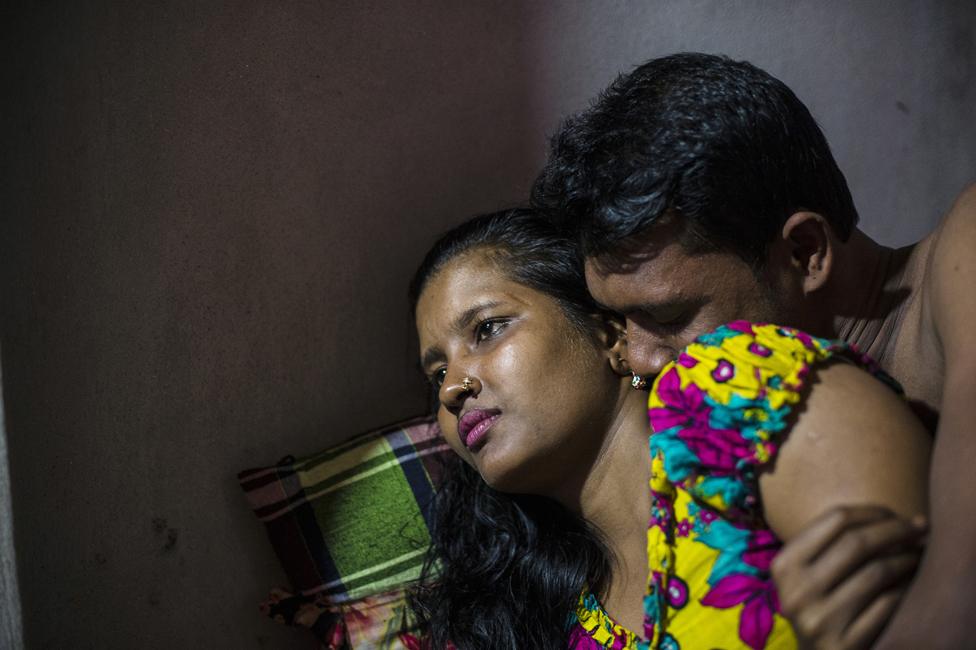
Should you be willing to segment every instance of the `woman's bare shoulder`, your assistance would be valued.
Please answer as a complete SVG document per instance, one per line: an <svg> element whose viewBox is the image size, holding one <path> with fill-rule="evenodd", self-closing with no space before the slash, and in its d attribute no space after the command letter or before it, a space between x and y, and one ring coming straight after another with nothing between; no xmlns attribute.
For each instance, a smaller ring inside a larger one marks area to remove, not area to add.
<svg viewBox="0 0 976 650"><path fill-rule="evenodd" d="M783 539L790 539L816 517L834 506L868 504L887 506L897 513L910 516L925 512L927 476L931 444L930 436L902 398L889 387L853 364L834 361L817 369L789 433L783 441L774 465L760 475L759 483L765 515L770 526Z"/></svg>

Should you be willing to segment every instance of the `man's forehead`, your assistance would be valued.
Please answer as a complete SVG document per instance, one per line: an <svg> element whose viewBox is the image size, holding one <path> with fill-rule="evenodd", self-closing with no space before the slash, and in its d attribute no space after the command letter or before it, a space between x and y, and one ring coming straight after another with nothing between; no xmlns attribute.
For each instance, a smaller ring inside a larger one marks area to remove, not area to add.
<svg viewBox="0 0 976 650"><path fill-rule="evenodd" d="M709 270L706 256L688 251L680 236L685 227L673 221L657 224L640 235L624 242L620 247L601 255L586 258L584 264L585 275L588 287L595 300L606 307L623 312L667 304L701 288L701 284Z"/></svg>
<svg viewBox="0 0 976 650"><path fill-rule="evenodd" d="M603 306L623 313L636 310L646 306L666 302L674 297L679 288L669 278L669 274L654 268L660 266L655 259L647 259L642 263L625 268L618 267L611 269L599 266L588 260L585 267L587 285L594 299Z"/></svg>
<svg viewBox="0 0 976 650"><path fill-rule="evenodd" d="M622 275L634 273L645 267L646 264L669 254L685 252L681 242L686 226L683 221L672 215L668 215L639 233L614 243L612 248L586 258L586 267L596 274L601 275L617 274Z"/></svg>

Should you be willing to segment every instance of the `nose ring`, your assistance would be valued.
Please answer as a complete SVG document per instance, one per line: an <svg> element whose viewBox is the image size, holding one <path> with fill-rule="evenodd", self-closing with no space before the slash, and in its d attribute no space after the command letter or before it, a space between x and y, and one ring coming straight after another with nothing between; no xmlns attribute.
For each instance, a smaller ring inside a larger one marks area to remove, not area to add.
<svg viewBox="0 0 976 650"><path fill-rule="evenodd" d="M462 389L466 392L471 392L473 384L473 380L469 377L464 377L461 382Z"/></svg>

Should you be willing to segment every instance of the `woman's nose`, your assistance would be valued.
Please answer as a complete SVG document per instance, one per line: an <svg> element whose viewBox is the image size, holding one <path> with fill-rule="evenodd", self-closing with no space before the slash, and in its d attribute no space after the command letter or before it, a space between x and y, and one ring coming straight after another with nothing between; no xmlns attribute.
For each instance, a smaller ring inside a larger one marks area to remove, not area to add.
<svg viewBox="0 0 976 650"><path fill-rule="evenodd" d="M449 410L456 410L460 409L466 399L470 397L476 397L482 391L482 382L475 376L467 374L449 374L442 385L440 391L440 401Z"/></svg>

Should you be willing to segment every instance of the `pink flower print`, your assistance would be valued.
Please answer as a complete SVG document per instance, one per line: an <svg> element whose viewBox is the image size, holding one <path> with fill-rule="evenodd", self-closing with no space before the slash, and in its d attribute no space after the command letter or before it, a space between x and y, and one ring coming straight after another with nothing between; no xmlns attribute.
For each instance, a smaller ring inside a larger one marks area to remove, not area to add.
<svg viewBox="0 0 976 650"><path fill-rule="evenodd" d="M575 625L572 630L570 636L569 647L579 650L604 650L604 646L596 641L581 625Z"/></svg>
<svg viewBox="0 0 976 650"><path fill-rule="evenodd" d="M698 364L698 360L684 352L679 354L677 361L678 365L688 368L694 367Z"/></svg>
<svg viewBox="0 0 976 650"><path fill-rule="evenodd" d="M652 639L654 634L655 623L645 616L643 628L643 636L647 639Z"/></svg>
<svg viewBox="0 0 976 650"><path fill-rule="evenodd" d="M726 324L726 327L734 331L752 335L754 334L753 325L750 321L744 320L738 320Z"/></svg>
<svg viewBox="0 0 976 650"><path fill-rule="evenodd" d="M724 383L732 379L735 373L735 367L727 360L721 359L714 370L712 371L711 375L714 380L719 383Z"/></svg>
<svg viewBox="0 0 976 650"><path fill-rule="evenodd" d="M772 350L769 348L757 342L753 341L749 345L747 349L751 353L757 356L762 357L770 357L772 354Z"/></svg>
<svg viewBox="0 0 976 650"><path fill-rule="evenodd" d="M692 529L692 523L689 519L684 519L679 521L677 527L677 535L680 537L688 537Z"/></svg>
<svg viewBox="0 0 976 650"><path fill-rule="evenodd" d="M688 601L689 590L686 583L676 576L668 576L667 582L666 599L669 605L676 609L680 609L686 605Z"/></svg>
<svg viewBox="0 0 976 650"><path fill-rule="evenodd" d="M662 432L672 427L685 424L702 405L704 400L702 391L691 383L684 392L680 387L680 377L676 368L671 367L659 380L655 389L658 396L664 404L665 408L653 408L649 410L649 416L652 428L655 432ZM705 415L707 420L707 411Z"/></svg>
<svg viewBox="0 0 976 650"><path fill-rule="evenodd" d="M699 520L704 524L709 524L714 521L718 518L716 514L710 510L706 509L701 509L697 515Z"/></svg>
<svg viewBox="0 0 976 650"><path fill-rule="evenodd" d="M725 609L742 604L739 626L739 636L749 647L758 650L764 648L774 622L774 615L779 609L778 595L771 580L765 580L759 577L745 574L733 574L727 576L718 582L701 601L703 605Z"/></svg>
<svg viewBox="0 0 976 650"><path fill-rule="evenodd" d="M751 456L749 445L737 431L725 429L714 429L708 426L707 422L703 425L696 422L679 431L677 435L700 461L703 469L702 473L719 476L731 474L735 472L739 460Z"/></svg>
<svg viewBox="0 0 976 650"><path fill-rule="evenodd" d="M747 564L756 568L765 573L769 572L771 562L781 549L782 543L770 530L758 530L752 534L749 540L747 549L742 556L743 561Z"/></svg>
<svg viewBox="0 0 976 650"><path fill-rule="evenodd" d="M785 338L792 338L797 340L805 347L810 350L816 350L817 348L811 336L803 331L792 328L787 328L781 327L776 329L777 334Z"/></svg>
<svg viewBox="0 0 976 650"><path fill-rule="evenodd" d="M652 499L650 524L658 526L663 530L667 529L674 518L673 503L668 497L652 491Z"/></svg>
<svg viewBox="0 0 976 650"><path fill-rule="evenodd" d="M655 391L666 407L649 409L649 416L653 430L659 433L676 426L680 427L676 435L711 473L728 474L734 472L739 459L750 456L749 444L738 431L727 429L715 429L710 426L709 417L712 409L705 401L703 391L691 382L683 391L680 387L680 379L676 368L671 367L660 379Z"/></svg>

